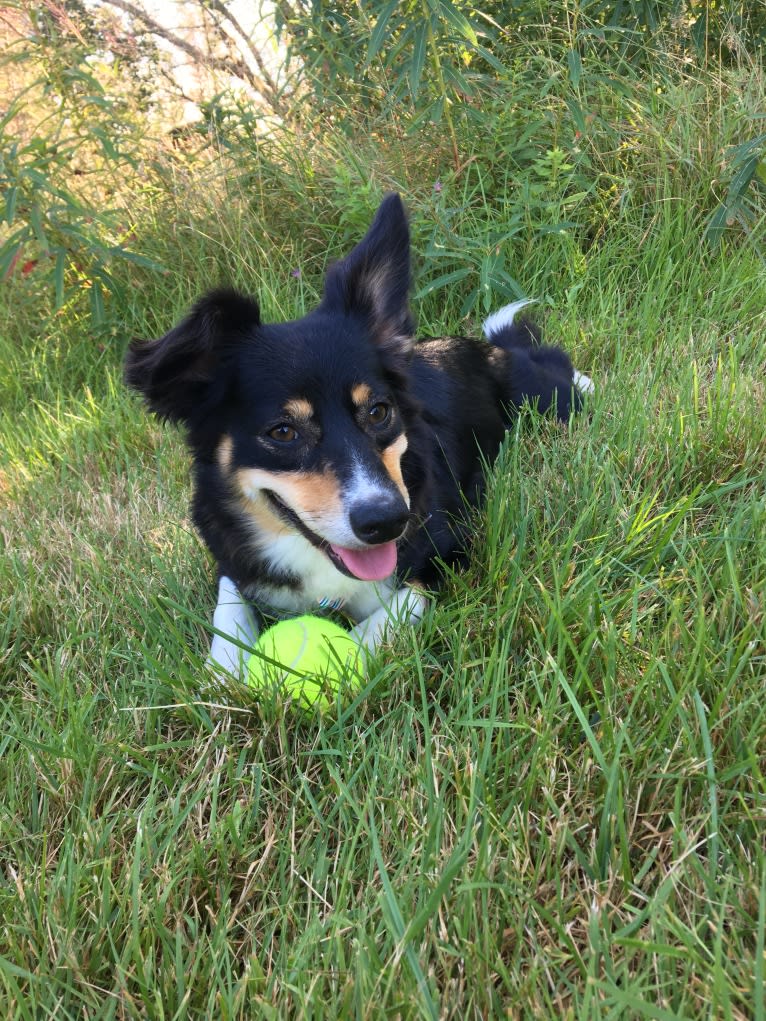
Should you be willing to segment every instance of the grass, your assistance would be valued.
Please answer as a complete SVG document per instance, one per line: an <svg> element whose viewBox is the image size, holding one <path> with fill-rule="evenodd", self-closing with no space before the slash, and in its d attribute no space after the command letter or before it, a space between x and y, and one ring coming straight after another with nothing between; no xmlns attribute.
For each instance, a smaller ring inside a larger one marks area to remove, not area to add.
<svg viewBox="0 0 766 1021"><path fill-rule="evenodd" d="M425 295L417 309L424 332L475 326L482 304L460 317L481 276L487 233L513 201L512 181L499 179L491 140L435 200L423 168L360 145L353 165L372 182L359 200L330 160L315 172L262 159L244 187L211 163L214 181L173 178L165 197L144 197L144 253L169 267L165 274L134 269L97 329L76 300L54 315L32 278L6 282L0 295L2 472L0 479L2 690L0 741L0 1003L9 1018L510 1017L763 1019L766 918L766 712L764 708L766 571L766 414L763 374L766 281L756 233L711 250L701 239L711 202L706 164L666 173L668 152L700 134L700 151L721 154L734 140L751 79L744 69L740 89L699 81L644 106L629 154L599 127L583 173L604 197L588 207L596 242L587 247L574 231L540 235L528 224L510 239L508 264L526 292L541 295L541 316L598 384L589 415L564 428L532 420L510 435L491 476L468 569L450 576L421 628L399 634L364 693L336 719L304 720L285 707L265 713L244 690L223 707L201 696L199 683L214 601L211 564L189 524L187 466L178 435L150 421L119 381L125 338L164 331L198 291L225 275L260 292L267 316L294 316L316 299L325 258L339 255L382 188L399 183L410 197L421 252L444 237L460 238L475 275ZM417 270L421 289L443 271L423 256ZM621 201L607 198L622 173Z"/></svg>

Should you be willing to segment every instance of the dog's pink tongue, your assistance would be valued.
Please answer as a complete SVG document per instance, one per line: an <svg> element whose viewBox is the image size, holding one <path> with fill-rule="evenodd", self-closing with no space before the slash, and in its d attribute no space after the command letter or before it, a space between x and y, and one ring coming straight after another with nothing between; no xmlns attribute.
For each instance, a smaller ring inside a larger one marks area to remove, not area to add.
<svg viewBox="0 0 766 1021"><path fill-rule="evenodd" d="M332 549L350 573L361 580L382 580L390 576L396 568L397 554L396 543L392 541L365 549L352 549L332 544Z"/></svg>

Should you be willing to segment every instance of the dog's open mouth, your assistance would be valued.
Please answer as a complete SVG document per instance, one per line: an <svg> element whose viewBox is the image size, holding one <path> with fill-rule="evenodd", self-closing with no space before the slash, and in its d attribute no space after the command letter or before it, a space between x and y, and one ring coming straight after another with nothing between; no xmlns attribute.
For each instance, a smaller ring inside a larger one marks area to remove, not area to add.
<svg viewBox="0 0 766 1021"><path fill-rule="evenodd" d="M298 531L315 547L325 553L336 568L346 576L365 581L379 581L387 578L395 571L397 559L397 548L395 540L368 547L357 549L329 543L309 529L295 512L289 507L272 491L266 491L266 495L282 518Z"/></svg>

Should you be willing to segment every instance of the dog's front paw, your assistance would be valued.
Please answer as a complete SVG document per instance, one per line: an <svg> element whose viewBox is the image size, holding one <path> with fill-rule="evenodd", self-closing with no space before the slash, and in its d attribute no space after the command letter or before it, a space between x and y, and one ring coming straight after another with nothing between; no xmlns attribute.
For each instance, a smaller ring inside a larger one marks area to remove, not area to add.
<svg viewBox="0 0 766 1021"><path fill-rule="evenodd" d="M258 629L252 609L242 597L233 581L223 575L219 582L218 600L213 619L213 637L206 663L206 670L212 682L222 685L234 679L244 681L246 676L246 664L258 637Z"/></svg>
<svg viewBox="0 0 766 1021"><path fill-rule="evenodd" d="M388 602L384 603L368 617L360 621L351 630L350 634L359 645L372 653L389 637L394 629L404 624L413 625L420 621L428 605L428 598L421 589L405 586L393 593Z"/></svg>

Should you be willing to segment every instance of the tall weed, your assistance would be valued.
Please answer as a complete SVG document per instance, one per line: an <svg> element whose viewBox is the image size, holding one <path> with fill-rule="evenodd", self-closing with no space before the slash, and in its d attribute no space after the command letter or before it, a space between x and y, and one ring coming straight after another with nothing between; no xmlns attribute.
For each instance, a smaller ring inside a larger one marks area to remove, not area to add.
<svg viewBox="0 0 766 1021"><path fill-rule="evenodd" d="M255 108L223 94L203 105L200 123L165 141L153 140L148 110L127 100L108 67L95 68L82 48L48 29L7 55L23 69L23 87L0 123L0 176L6 222L0 234L0 275L35 302L50 294L54 308L85 303L96 326L109 329L109 306L126 305L135 286L163 289L162 274L182 237L190 293L202 282L245 281L257 273L258 252L280 238L300 301L329 258L362 232L381 193L394 188L406 194L413 216L413 232L426 261L418 276L418 296L443 308L452 321L485 314L496 301L517 298L537 286L537 258L542 258L568 292L577 288L589 254L623 218L634 225L637 239L650 237L664 204L694 193L692 235L719 243L743 236L760 252L766 203L761 100L764 86L761 64L744 58L730 68L710 58L701 70L690 59L679 27L670 48L659 50L680 5L584 3L541 20L537 4L514 5L514 24L503 24L499 9L432 0L424 4L336 5L280 5L280 16L304 67L304 85L296 89L291 120L267 128ZM298 209L305 228L298 240L288 231ZM236 222L253 223L253 212L260 230L238 236ZM649 31L639 46L635 24ZM201 258L194 235L206 249Z"/></svg>
<svg viewBox="0 0 766 1021"><path fill-rule="evenodd" d="M0 229L0 280L18 277L28 301L51 295L56 310L87 295L93 322L100 325L105 319L105 300L122 289L120 265L127 263L155 270L161 269L137 249L134 218L125 185L138 182L147 121L145 107L124 87L122 67L94 61L92 48L58 31L50 18L29 18L27 33L16 39L1 57L5 71L12 71L16 89L0 121L0 191L3 219Z"/></svg>

